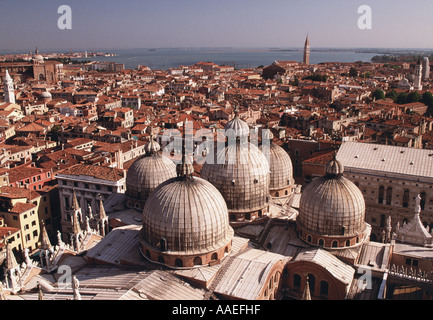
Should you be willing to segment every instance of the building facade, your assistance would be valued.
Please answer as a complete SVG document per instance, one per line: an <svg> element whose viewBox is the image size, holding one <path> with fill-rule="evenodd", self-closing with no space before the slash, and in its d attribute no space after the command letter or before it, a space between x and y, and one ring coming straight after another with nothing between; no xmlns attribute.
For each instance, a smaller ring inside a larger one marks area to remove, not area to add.
<svg viewBox="0 0 433 320"><path fill-rule="evenodd" d="M389 217L391 221L392 228L395 232L397 224L402 225L412 218L418 193L421 197L421 220L425 226L433 227L433 199L432 195L433 183L433 154L430 150L352 142L347 142L342 144L337 157L343 164L345 168L345 176L357 185L361 190L364 196L366 204L366 220L372 227L372 240L380 241L384 237Z"/></svg>
<svg viewBox="0 0 433 320"><path fill-rule="evenodd" d="M60 172L55 176L58 182L59 196L61 215L61 223L62 233L66 234L70 234L72 230L73 207L75 197L79 208L87 215L91 215L99 211L99 201L101 196L103 201L107 199L112 193L124 193L126 176L123 170L115 168L78 164Z"/></svg>

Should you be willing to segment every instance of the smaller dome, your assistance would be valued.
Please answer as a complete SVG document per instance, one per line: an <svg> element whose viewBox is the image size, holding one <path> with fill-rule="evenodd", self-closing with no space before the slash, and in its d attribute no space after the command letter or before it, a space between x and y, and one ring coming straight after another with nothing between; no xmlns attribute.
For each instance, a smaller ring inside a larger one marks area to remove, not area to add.
<svg viewBox="0 0 433 320"><path fill-rule="evenodd" d="M314 239L312 243L317 243L321 239L325 241L336 241L336 246L341 247L346 247L361 243L366 235L367 226L365 220L365 202L364 197L360 189L352 182L343 176L344 169L341 163L334 158L328 164L326 168L327 172L325 176L317 178L307 185L301 195L297 220L298 227L303 230L303 238L309 235ZM330 242L324 245L325 246L331 247Z"/></svg>
<svg viewBox="0 0 433 320"><path fill-rule="evenodd" d="M292 161L289 155L283 148L272 142L273 135L271 131L267 130L263 132L262 143L263 141L263 139L270 139L270 145L267 146L263 144L260 147L260 149L263 153L269 160L270 168L270 191L272 197L276 197L287 196L292 193L292 188L294 184L293 172L293 168Z"/></svg>
<svg viewBox="0 0 433 320"><path fill-rule="evenodd" d="M43 62L44 60L43 56L39 54L35 54L34 56L33 54L33 60L39 62Z"/></svg>
<svg viewBox="0 0 433 320"><path fill-rule="evenodd" d="M50 92L46 91L45 91L41 93L39 97L42 100L47 100L52 99L52 96Z"/></svg>
<svg viewBox="0 0 433 320"><path fill-rule="evenodd" d="M151 140L146 147L146 154L135 160L128 170L126 177L126 195L129 200L126 205L129 207L136 207L138 204L140 208L144 207L145 202L151 193L158 185L171 178L176 177L176 165L172 160L158 152L159 145L156 141Z"/></svg>

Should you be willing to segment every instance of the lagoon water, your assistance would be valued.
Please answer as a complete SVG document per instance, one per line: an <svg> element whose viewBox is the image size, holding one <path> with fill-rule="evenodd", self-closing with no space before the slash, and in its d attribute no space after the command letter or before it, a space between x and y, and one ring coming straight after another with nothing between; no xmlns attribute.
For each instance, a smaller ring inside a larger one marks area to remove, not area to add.
<svg viewBox="0 0 433 320"><path fill-rule="evenodd" d="M125 64L125 68L130 69L136 69L138 65L142 65L147 66L154 70L159 69L165 70L183 65L187 66L192 65L200 61L213 62L220 65L230 65L239 68L257 67L261 65L265 66L269 65L276 60L289 60L301 62L303 53L302 49L286 49L250 48L246 49L242 48L195 48L191 49L183 48L165 48L149 49L143 48L141 49L106 50L102 52L118 54L116 56L104 57L90 57L82 60L110 61ZM348 62L363 61L368 62L378 53L360 52L355 50L343 49L321 49L317 51L313 49L310 55L310 63L315 64L323 62Z"/></svg>

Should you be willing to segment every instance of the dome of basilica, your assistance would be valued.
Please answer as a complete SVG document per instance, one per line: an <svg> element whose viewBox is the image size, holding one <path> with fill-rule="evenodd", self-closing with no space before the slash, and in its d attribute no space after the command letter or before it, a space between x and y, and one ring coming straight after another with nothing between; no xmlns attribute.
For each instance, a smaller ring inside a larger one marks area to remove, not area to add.
<svg viewBox="0 0 433 320"><path fill-rule="evenodd" d="M272 142L273 135L268 129L262 138L263 139L269 139L270 143L269 146L262 143L260 150L265 154L266 158L269 158L270 170L270 195L273 197L282 197L290 195L294 186L293 169L292 161L289 155L283 148Z"/></svg>
<svg viewBox="0 0 433 320"><path fill-rule="evenodd" d="M193 169L191 164L186 163L185 157L183 163L177 165L177 177L166 181L157 187L150 196L143 211L143 225L140 238L142 253L150 260L175 268L190 267L206 265L213 261L221 260L231 249L231 243L234 232L229 223L227 206L220 192L210 183L198 177L192 176Z"/></svg>
<svg viewBox="0 0 433 320"><path fill-rule="evenodd" d="M227 204L229 210L231 222L235 222L252 221L265 215L268 211L269 186L270 182L269 164L263 153L254 145L248 142L239 139L235 142L229 143L226 147L215 151L215 155L214 163L204 163L201 172L201 177L210 182L218 189L223 196Z"/></svg>
<svg viewBox="0 0 433 320"><path fill-rule="evenodd" d="M160 147L158 143L151 138L149 142L145 147L146 154L138 158L129 168L126 177L126 196L127 198L126 205L131 208L143 209L146 201L152 191L159 185L165 181L176 176L176 165L172 160L159 153Z"/></svg>
<svg viewBox="0 0 433 320"><path fill-rule="evenodd" d="M362 193L356 185L342 175L344 168L335 158L328 163L326 170L326 175L315 179L305 187L301 196L299 208L299 214L297 218L297 224L300 231L300 235L302 239L312 244L316 244L325 247L332 247L336 248L353 246L362 242L365 238L366 227L365 216L365 201Z"/></svg>

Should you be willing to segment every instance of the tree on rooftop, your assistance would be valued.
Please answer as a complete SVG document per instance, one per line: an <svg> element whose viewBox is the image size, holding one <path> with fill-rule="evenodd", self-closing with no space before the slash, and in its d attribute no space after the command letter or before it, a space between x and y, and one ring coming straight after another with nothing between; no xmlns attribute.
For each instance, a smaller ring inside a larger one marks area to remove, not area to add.
<svg viewBox="0 0 433 320"><path fill-rule="evenodd" d="M358 76L358 72L356 68L352 67L351 67L349 71L349 76L353 77L357 77Z"/></svg>
<svg viewBox="0 0 433 320"><path fill-rule="evenodd" d="M421 101L422 102L428 106L426 113L427 116L433 116L433 95L430 91L426 91L422 96Z"/></svg>
<svg viewBox="0 0 433 320"><path fill-rule="evenodd" d="M407 92L401 92L398 96L396 100L396 103L400 104L404 104L407 103L407 96L408 96Z"/></svg>
<svg viewBox="0 0 433 320"><path fill-rule="evenodd" d="M394 90L390 90L392 91L387 92L385 97L391 99L392 99L395 103L398 97L398 93Z"/></svg>
<svg viewBox="0 0 433 320"><path fill-rule="evenodd" d="M409 93L407 97L407 103L419 102L421 100L421 96L418 91L413 91Z"/></svg>
<svg viewBox="0 0 433 320"><path fill-rule="evenodd" d="M372 98L376 100L380 100L385 98L385 94L381 89L377 89L373 92L372 97Z"/></svg>

